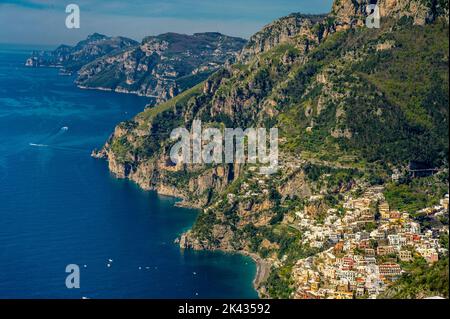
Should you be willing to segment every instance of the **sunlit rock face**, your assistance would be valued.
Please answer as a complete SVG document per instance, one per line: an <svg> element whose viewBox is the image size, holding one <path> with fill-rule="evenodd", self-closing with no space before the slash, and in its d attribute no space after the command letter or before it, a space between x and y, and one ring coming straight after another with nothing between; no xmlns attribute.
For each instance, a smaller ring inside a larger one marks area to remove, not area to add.
<svg viewBox="0 0 450 319"><path fill-rule="evenodd" d="M121 93L129 93L157 98L157 102L164 102L200 82L227 62L233 62L247 40L226 36L219 33L199 33L192 35L187 35L172 33L162 34L162 35L146 37L140 44L113 55L109 55L99 59L81 68L76 82L80 87L109 89Z"/></svg>

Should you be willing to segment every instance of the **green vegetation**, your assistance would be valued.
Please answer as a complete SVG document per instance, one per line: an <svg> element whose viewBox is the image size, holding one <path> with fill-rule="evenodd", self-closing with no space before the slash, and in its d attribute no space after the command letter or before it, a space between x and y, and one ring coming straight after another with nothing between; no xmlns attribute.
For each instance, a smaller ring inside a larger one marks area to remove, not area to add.
<svg viewBox="0 0 450 319"><path fill-rule="evenodd" d="M440 23L424 27L410 26L401 28L387 37L385 41L391 41L396 44L394 49L371 54L371 60L369 64L373 64L367 79L385 94L388 103L401 109L405 117L408 127L407 131L412 143L405 145L411 151L407 153L415 153L418 160L436 165L435 158L442 158L442 154L438 153L443 150L448 154L448 98L449 94L448 87L448 65L449 35L448 26Z"/></svg>
<svg viewBox="0 0 450 319"><path fill-rule="evenodd" d="M418 258L406 268L406 273L391 287L379 298L410 299L438 296L448 298L449 282L449 260L447 255L436 263L430 266L426 262L423 258Z"/></svg>
<svg viewBox="0 0 450 319"><path fill-rule="evenodd" d="M182 92L205 80L209 75L234 56L243 46L247 42L243 39L230 37L217 33L198 33L191 35L172 33L167 33L156 36L146 37L141 44L134 42L125 50L116 50L107 55L99 54L94 61L84 66L77 79L77 83L83 86L108 88L114 90L118 88L134 93L145 95L157 95L160 99L165 99L169 90L173 89L178 92ZM79 61L75 56L75 62Z"/></svg>
<svg viewBox="0 0 450 319"><path fill-rule="evenodd" d="M278 269L274 268L272 269L266 283L267 290L271 298L276 299L289 299L294 291L293 285L293 281L290 277L291 275L292 267L283 267Z"/></svg>
<svg viewBox="0 0 450 319"><path fill-rule="evenodd" d="M119 163L125 163L128 161L128 157L132 150L133 150L132 146L128 143L126 135L122 137L114 140L111 146L111 150L115 155Z"/></svg>
<svg viewBox="0 0 450 319"><path fill-rule="evenodd" d="M411 213L424 230L440 223L448 224L448 217L435 220L416 214L419 209L436 205L448 190L448 131L448 30L440 23L415 27L408 17L399 21L386 20L381 29L357 28L334 33L316 47L312 39L308 50L303 49L307 40L301 36L256 56L245 64L241 63L217 71L206 80L165 103L149 108L137 116L134 122L123 123L123 129L130 131L129 139L118 138L112 142L112 151L125 161L130 153L143 162L170 148L169 133L174 127L189 126L193 119L201 119L204 125L220 128L277 126L280 130L280 153L295 159L285 164L278 174L267 178L259 176L243 164L239 169L231 165L226 167L227 176L220 176L207 165L190 167L178 172L162 172L165 182L190 195L193 201L200 200L208 206L198 217L192 229L192 237L199 241L202 247L245 250L266 258L278 260L281 266L273 268L266 284L268 294L274 298L290 298L294 290L291 274L297 261L331 247L331 242L324 241L322 248L312 248L302 241L303 231L297 220L298 212L304 211L319 224L325 221L328 209L334 208L341 217L344 213L344 198L362 196L370 185L386 185L384 194L391 208ZM421 289L430 294L445 291L437 278L443 275L443 261L430 267L418 260L410 266L412 276L402 276L392 294L399 297L416 295ZM403 177L398 183L390 182L394 168L401 170L411 164L440 169L437 175L420 178ZM199 193L189 189L191 181L203 173L209 174L214 186ZM378 227L380 220L378 203L369 207L376 219L359 227L369 233ZM383 261L398 260L396 255L379 258ZM322 33L324 26L314 27L314 32ZM188 76L184 79L188 84L194 79ZM356 253L363 254L363 249L357 249ZM371 241L372 248L379 242Z"/></svg>
<svg viewBox="0 0 450 319"><path fill-rule="evenodd" d="M180 91L184 91L189 89L193 87L207 79L212 73L213 72L200 72L194 75L190 74L179 78L177 80L178 87Z"/></svg>
<svg viewBox="0 0 450 319"><path fill-rule="evenodd" d="M211 225L213 225L217 222L215 214L212 212L208 212L210 213L203 213L199 215L192 229L192 230L196 235L196 237L200 239L208 242L212 244L213 245L218 244L217 239L213 237Z"/></svg>
<svg viewBox="0 0 450 319"><path fill-rule="evenodd" d="M441 175L415 179L404 181L404 183L392 183L388 184L384 194L391 208L400 211L406 211L414 215L418 210L439 204L439 200L449 191L445 181L446 175L441 173Z"/></svg>
<svg viewBox="0 0 450 319"><path fill-rule="evenodd" d="M325 186L332 192L338 193L342 188L346 188L357 179L361 178L364 174L356 169L332 168L334 167L316 165L309 163L304 167L304 172L310 181L317 183L318 188Z"/></svg>
<svg viewBox="0 0 450 319"><path fill-rule="evenodd" d="M148 108L148 109L138 115L137 119L148 123L160 113L174 109L177 106L183 106L187 103L189 99L199 94L204 83L200 83L192 88L180 94L166 102L160 104L156 106Z"/></svg>
<svg viewBox="0 0 450 319"><path fill-rule="evenodd" d="M280 107L284 111L279 116L279 125L288 142L281 147L291 152L309 152L322 159L334 159L349 155L357 157L358 161L404 163L414 161L424 163L429 166L437 167L445 163L448 152L448 60L449 38L447 25L439 23L423 26L395 25L390 22L381 29L375 31L364 28L337 33L329 38L310 54L311 60L306 64L291 72L292 81L285 85L280 93L285 98ZM327 77L328 85L332 85L332 92L324 94L323 85L314 82L316 75L328 69L339 69ZM363 59L341 59L347 53L352 53L357 50L365 55ZM343 130L348 129L350 136L332 137L331 132L337 129ZM380 51L376 51L377 44L393 43L393 48ZM342 95L338 102L327 95ZM318 105L320 96L324 105L319 110ZM394 28L396 32L391 32L389 28Z"/></svg>

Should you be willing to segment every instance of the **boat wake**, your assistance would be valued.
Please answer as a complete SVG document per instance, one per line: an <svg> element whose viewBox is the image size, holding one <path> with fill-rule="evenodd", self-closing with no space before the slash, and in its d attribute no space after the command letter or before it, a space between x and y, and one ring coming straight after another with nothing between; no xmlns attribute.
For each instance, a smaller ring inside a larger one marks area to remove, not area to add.
<svg viewBox="0 0 450 319"><path fill-rule="evenodd" d="M33 147L42 148L46 148L54 150L68 151L83 152L90 152L90 150L89 149L66 146L50 145L45 144L29 143L29 146Z"/></svg>
<svg viewBox="0 0 450 319"><path fill-rule="evenodd" d="M29 143L29 146L36 147L49 147L48 145L44 144Z"/></svg>
<svg viewBox="0 0 450 319"><path fill-rule="evenodd" d="M82 148L67 146L63 146L64 142L61 137L66 134L69 130L68 126L61 127L55 132L51 134L45 138L39 143L29 143L29 146L37 148L45 148L55 150L67 151L84 152L89 152L92 150Z"/></svg>

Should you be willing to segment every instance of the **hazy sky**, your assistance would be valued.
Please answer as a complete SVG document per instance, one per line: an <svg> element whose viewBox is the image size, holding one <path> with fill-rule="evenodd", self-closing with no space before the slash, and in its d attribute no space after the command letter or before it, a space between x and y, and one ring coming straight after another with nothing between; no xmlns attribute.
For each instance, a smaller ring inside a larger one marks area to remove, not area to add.
<svg viewBox="0 0 450 319"><path fill-rule="evenodd" d="M22 0L0 0L0 43L47 44L55 45L60 43L73 44L83 39L91 33L97 32L113 36L120 35L139 40L148 35L154 35L167 32L175 32L191 34L195 32L215 31L234 36L248 37L273 20L293 12L312 13L326 13L330 11L332 0L174 0ZM66 29L65 24L66 15L65 8L70 3L76 4L81 8L81 29Z"/></svg>

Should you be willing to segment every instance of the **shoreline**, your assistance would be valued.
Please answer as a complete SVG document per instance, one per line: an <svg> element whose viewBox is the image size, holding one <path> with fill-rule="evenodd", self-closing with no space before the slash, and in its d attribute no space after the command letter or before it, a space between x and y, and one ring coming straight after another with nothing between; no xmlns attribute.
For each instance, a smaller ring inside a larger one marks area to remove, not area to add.
<svg viewBox="0 0 450 319"><path fill-rule="evenodd" d="M136 91L128 91L115 88L115 89L103 87L93 87L85 86L75 83L75 86L80 89L85 90L94 90L110 92L120 94L126 94L149 98L158 99L159 97L160 96L152 95L148 95L140 93Z"/></svg>
<svg viewBox="0 0 450 319"><path fill-rule="evenodd" d="M236 254L240 254L251 258L255 262L256 266L256 273L252 282L254 288L257 293L259 298L263 298L261 291L261 284L266 281L270 274L271 266L269 262L265 260L261 257L254 253L243 250L219 249L202 249L212 251L217 250L226 253ZM183 200L174 204L175 207L190 209L204 210L200 207L199 207L183 198L177 197ZM178 243L180 238L184 233L180 235L180 237L176 238L175 242ZM173 195L163 195L166 196L178 198ZM188 231L193 227L191 227L186 231ZM158 194L160 192L156 191Z"/></svg>
<svg viewBox="0 0 450 319"><path fill-rule="evenodd" d="M271 267L270 263L256 254L243 250L219 249L203 249L201 250L217 251L221 251L225 253L241 254L245 256L249 257L255 262L256 266L256 273L253 279L252 283L253 287L257 293L259 299L265 298L264 297L261 290L262 288L261 284L266 281L270 273ZM194 209L203 210L203 208L198 206L186 199L186 196L179 194L175 194L171 192L164 192L160 190L156 189L145 189L136 181L127 177L128 180L131 181L140 187L143 191L152 191L156 192L159 196L165 196L181 200L178 202L174 203L174 207L189 209ZM174 243L178 243L181 236L188 231L192 229L192 226L175 239ZM91 153L91 157L98 159L103 159L107 160L107 158L100 158L92 155ZM109 171L115 175L110 169Z"/></svg>
<svg viewBox="0 0 450 319"><path fill-rule="evenodd" d="M255 276L252 281L253 287L256 291L259 298L263 298L261 292L261 284L266 281L270 274L271 264L256 254L243 250L219 249L202 249L213 251L215 250L230 254L240 254L251 258L255 262L256 266L256 272ZM174 204L175 207L190 209L195 209L202 210L202 208L188 201L184 198L176 197L178 196L168 195L164 194L163 196L173 197L182 199L181 201ZM179 238L175 239L176 244L179 242ZM192 227L187 230L188 232Z"/></svg>
<svg viewBox="0 0 450 319"><path fill-rule="evenodd" d="M240 254L251 258L255 262L256 266L256 273L254 278L252 282L254 288L258 295L259 300L263 298L261 290L261 284L266 281L270 273L271 265L265 260L259 256L254 253L249 252L242 250L216 249L212 249L211 251L218 250L216 251L221 251L225 253Z"/></svg>
<svg viewBox="0 0 450 319"><path fill-rule="evenodd" d="M265 260L256 254L243 250L219 249L202 249L204 250L215 251L220 251L224 253L239 254L249 257L255 262L256 266L256 273L253 279L252 283L253 287L257 293L259 300L263 298L261 290L261 284L266 281L270 273L271 265ZM174 198L178 198L182 200L174 204L175 207L183 208L188 209L192 209L203 210L203 208L196 206L192 203L186 200L185 198L169 194L162 194L156 190L153 190L159 195L166 196ZM174 240L176 244L183 233L179 237ZM191 230L192 226L187 230L186 231Z"/></svg>
<svg viewBox="0 0 450 319"><path fill-rule="evenodd" d="M238 252L253 259L256 264L257 269L256 272L255 277L253 280L253 284L254 288L257 292L260 299L263 298L261 292L261 284L266 281L270 273L270 264L259 256L253 253L250 253L245 251L242 251Z"/></svg>
<svg viewBox="0 0 450 319"><path fill-rule="evenodd" d="M224 253L233 254L240 254L251 258L255 262L256 266L256 273L253 279L252 284L260 299L262 298L261 288L261 284L266 281L270 273L271 267L270 263L265 260L256 254L243 250L219 249L201 249L207 251L220 251ZM180 194L176 195L172 193L165 192L161 192L156 189L151 190L155 192L160 196L165 196L181 200L174 204L174 207L189 209L199 210L203 210L203 208L187 200L186 197ZM184 232L178 237L175 239L175 243L179 243L180 237L186 232L192 229L192 226ZM140 187L142 188L139 184L134 181L130 179L128 179L134 182Z"/></svg>

